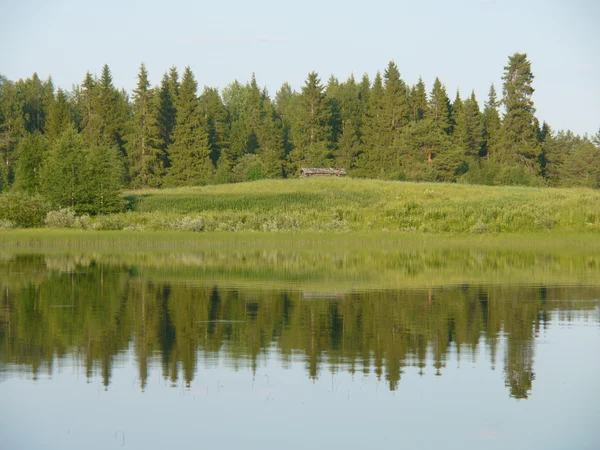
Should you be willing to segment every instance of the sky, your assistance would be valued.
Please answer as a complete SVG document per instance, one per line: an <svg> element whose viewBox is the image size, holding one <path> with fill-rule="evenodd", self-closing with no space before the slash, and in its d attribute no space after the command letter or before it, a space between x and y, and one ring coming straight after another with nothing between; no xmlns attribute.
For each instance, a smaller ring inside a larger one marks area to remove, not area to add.
<svg viewBox="0 0 600 450"><path fill-rule="evenodd" d="M274 95L283 82L289 82L296 91L300 89L309 72L317 71L324 84L332 74L342 81L352 74L359 79L366 72L372 78L378 70L383 71L391 59L396 62L404 80L412 86L421 75L429 92L436 77L445 84L452 100L458 89L464 99L474 90L482 109L492 82L501 94L503 67L514 52L527 52L535 76L533 97L539 120L548 122L554 130L569 129L579 134L596 134L600 124L600 0L508 0L334 1L232 0L222 1L162 0L85 2L69 0L0 0L0 73L12 80L30 77L35 71L42 79L51 75L56 86L68 89L82 81L87 71L99 75L103 64L109 65L116 86L131 91L135 86L140 62L146 63L153 84L159 83L163 73L175 65L181 74L189 64L200 85L222 88L236 79L246 83L255 72L258 83Z"/></svg>

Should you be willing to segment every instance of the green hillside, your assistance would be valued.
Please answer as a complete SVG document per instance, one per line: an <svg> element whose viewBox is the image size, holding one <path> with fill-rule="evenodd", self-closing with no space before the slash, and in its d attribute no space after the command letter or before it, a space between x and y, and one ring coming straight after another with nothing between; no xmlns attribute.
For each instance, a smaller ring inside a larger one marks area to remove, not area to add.
<svg viewBox="0 0 600 450"><path fill-rule="evenodd" d="M517 187L497 187L450 184L432 184L334 178L325 179L268 180L235 184L173 189L130 191L125 195L130 204L130 211L113 217L106 226L126 227L131 226L143 229L180 229L190 231L270 231L293 230L320 231L373 231L481 233L492 232L525 232L551 230L600 231L600 193L590 189L560 189Z"/></svg>

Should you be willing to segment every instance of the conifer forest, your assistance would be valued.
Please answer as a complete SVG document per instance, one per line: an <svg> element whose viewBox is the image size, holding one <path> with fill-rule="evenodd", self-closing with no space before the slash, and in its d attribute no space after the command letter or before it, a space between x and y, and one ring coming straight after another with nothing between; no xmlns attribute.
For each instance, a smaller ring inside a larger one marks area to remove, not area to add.
<svg viewBox="0 0 600 450"><path fill-rule="evenodd" d="M491 85L486 99L478 99L473 92L450 93L439 78L429 87L420 79L414 86L406 83L394 61L373 77L339 79L332 75L326 82L315 72L309 73L299 93L285 82L273 96L261 87L254 74L247 84L234 81L221 90L209 87L200 88L192 69L169 68L159 85L152 87L145 64L140 65L136 87L130 94L114 85L109 67L105 64L98 77L88 72L71 91L54 88L52 79L42 80L34 73L29 79L12 81L0 75L0 192L10 191L42 197L56 207L67 207L91 214L116 211L122 208L121 189L151 188L231 183L269 178L297 178L300 167L342 167L353 178L500 185L600 187L600 131L594 136L580 136L568 131L556 130L538 119L533 101L534 75L526 54L514 53L504 67L502 87Z"/></svg>

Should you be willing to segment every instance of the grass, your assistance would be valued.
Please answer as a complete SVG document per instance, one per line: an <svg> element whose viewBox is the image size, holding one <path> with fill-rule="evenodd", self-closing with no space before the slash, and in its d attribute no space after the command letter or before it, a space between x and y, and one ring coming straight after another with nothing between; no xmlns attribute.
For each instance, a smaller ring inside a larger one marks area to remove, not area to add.
<svg viewBox="0 0 600 450"><path fill-rule="evenodd" d="M268 180L237 184L157 190L131 191L125 195L131 204L131 211L119 216L124 223L146 229L178 229L176 219L184 216L202 220L201 229L208 231L270 231L293 230L323 231L391 231L427 233L477 233L528 232L551 230L585 231L600 232L600 192L588 189L566 189L474 186L470 185L413 183L346 179L299 179L293 180Z"/></svg>
<svg viewBox="0 0 600 450"><path fill-rule="evenodd" d="M127 212L75 221L78 226L86 229L103 230L157 231L201 231L234 232L249 231L280 232L382 232L417 234L461 234L465 235L544 232L548 231L600 233L600 191L580 188L559 189L551 188L497 187L468 185L415 183L332 178L324 179L265 180L245 183L168 189L126 191L124 195L130 206ZM54 222L61 223L59 216Z"/></svg>

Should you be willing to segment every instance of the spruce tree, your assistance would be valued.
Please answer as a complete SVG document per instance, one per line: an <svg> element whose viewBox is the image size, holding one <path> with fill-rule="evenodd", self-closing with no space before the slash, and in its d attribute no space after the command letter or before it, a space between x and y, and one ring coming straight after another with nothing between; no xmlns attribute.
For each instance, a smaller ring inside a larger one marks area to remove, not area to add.
<svg viewBox="0 0 600 450"><path fill-rule="evenodd" d="M85 152L84 183L82 187L81 200L76 207L78 211L93 214L105 214L118 212L122 210L124 206L124 202L121 197L121 190L123 186L123 180L125 172L121 153L115 145L102 147L98 146L89 148Z"/></svg>
<svg viewBox="0 0 600 450"><path fill-rule="evenodd" d="M168 149L172 142L172 137L176 119L176 109L175 105L179 87L178 81L178 77L176 69L172 68L170 73L165 73L161 81L161 86L157 93L158 97L158 119L157 124L160 134L161 151L163 159L163 167L168 168L170 164L168 154Z"/></svg>
<svg viewBox="0 0 600 450"><path fill-rule="evenodd" d="M209 136L209 141L212 153L211 158L215 164L222 153L227 153L229 145L229 115L227 110L224 105L218 90L214 88L205 87L203 92L199 99L200 111L203 117L203 123L206 125Z"/></svg>
<svg viewBox="0 0 600 450"><path fill-rule="evenodd" d="M45 198L56 208L70 208L80 211L81 205L85 203L86 167L86 158L82 136L72 126L61 134L51 147L49 154L43 165L41 172L41 190Z"/></svg>
<svg viewBox="0 0 600 450"><path fill-rule="evenodd" d="M163 151L164 143L161 139L161 131L159 127L159 113L158 106L155 101L155 96L150 86L146 66L142 63L138 76L137 86L133 93L133 114L130 134L126 138L126 148L129 161L129 169L131 184L133 188L146 187L160 187L164 173L164 156Z"/></svg>
<svg viewBox="0 0 600 450"><path fill-rule="evenodd" d="M55 140L66 130L72 125L72 115L71 108L67 100L67 97L62 89L58 89L55 99L50 103L48 117L46 121L46 135L51 142Z"/></svg>
<svg viewBox="0 0 600 450"><path fill-rule="evenodd" d="M478 157L482 156L483 136L483 118L474 91L472 91L471 97L464 102L463 106L466 136L466 142L467 156L474 157Z"/></svg>
<svg viewBox="0 0 600 450"><path fill-rule="evenodd" d="M534 91L532 84L534 77L526 54L516 53L509 58L509 64L504 68L503 82L503 98L502 102L506 110L503 121L498 142L491 148L491 156L501 164L511 166L524 166L533 170L532 174L539 172L539 166L540 146L538 145L534 120L535 108L531 97Z"/></svg>
<svg viewBox="0 0 600 450"><path fill-rule="evenodd" d="M501 122L499 110L500 103L498 102L495 88L493 84L491 84L487 102L485 103L483 115L483 137L484 141L483 146L483 154L488 155L491 148L495 145L498 140L501 126Z"/></svg>
<svg viewBox="0 0 600 450"><path fill-rule="evenodd" d="M24 191L32 195L40 193L41 183L41 171L43 163L47 156L48 152L48 139L43 135L38 132L27 134L19 143L17 149L18 161L17 159L14 188L20 190Z"/></svg>
<svg viewBox="0 0 600 450"><path fill-rule="evenodd" d="M282 144L285 157L293 150L292 136L293 134L292 129L295 122L293 119L299 106L298 95L286 81L275 95L275 110L279 125L282 131Z"/></svg>
<svg viewBox="0 0 600 450"><path fill-rule="evenodd" d="M409 101L411 112L411 120L415 122L422 120L426 117L428 108L427 96L425 84L420 76L419 80L416 85L412 87Z"/></svg>
<svg viewBox="0 0 600 450"><path fill-rule="evenodd" d="M450 118L451 109L450 108L450 102L444 86L437 77L434 82L429 101L428 113L427 117L431 119L434 125L444 132L449 133L451 125Z"/></svg>
<svg viewBox="0 0 600 450"><path fill-rule="evenodd" d="M293 142L295 148L290 154L290 160L297 169L303 164L310 166L329 166L329 160L331 137L331 129L329 125L329 121L331 114L327 106L325 94L317 73L311 72L308 76L299 98L296 122L294 127Z"/></svg>
<svg viewBox="0 0 600 450"><path fill-rule="evenodd" d="M171 185L195 185L208 183L212 177L214 167L210 157L211 153L208 132L202 123L198 105L197 92L197 84L190 68L186 66L178 94L176 123L173 135L173 142L169 148L171 167L169 168L167 182Z"/></svg>
<svg viewBox="0 0 600 450"><path fill-rule="evenodd" d="M387 126L384 113L385 103L385 94L382 77L378 71L375 77L369 97L368 111L364 120L363 132L362 135L364 147L364 151L358 164L362 170L360 175L372 177L376 177L381 174L383 169L382 164L382 158L386 143L385 139Z"/></svg>
<svg viewBox="0 0 600 450"><path fill-rule="evenodd" d="M401 78L398 68L392 60L384 72L384 99L382 112L383 120L385 124L385 135L383 138L383 145L387 147L391 146L394 141L398 136L403 127L409 122L410 114L406 84Z"/></svg>

